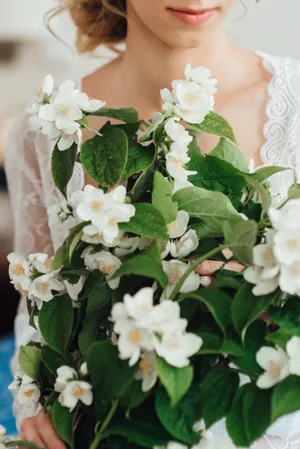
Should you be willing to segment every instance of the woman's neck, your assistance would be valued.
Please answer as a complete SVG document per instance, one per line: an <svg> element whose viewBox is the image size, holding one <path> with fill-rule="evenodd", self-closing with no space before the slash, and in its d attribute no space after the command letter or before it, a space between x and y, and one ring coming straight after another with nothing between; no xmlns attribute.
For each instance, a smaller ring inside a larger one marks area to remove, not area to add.
<svg viewBox="0 0 300 449"><path fill-rule="evenodd" d="M143 104L151 110L160 110L161 106L159 93L162 88L166 87L170 88L173 79L184 79L184 69L186 64L190 63L194 66L204 66L210 69L213 78L217 78L225 89L229 89L232 82L233 59L238 59L239 48L231 43L222 29L214 29L212 35L206 34L200 45L195 48L172 48L163 42L137 20L134 26L130 26L127 41L126 52L120 61L117 75L122 85L126 86L128 97L132 95L136 98L140 97L142 103L140 108L144 109Z"/></svg>

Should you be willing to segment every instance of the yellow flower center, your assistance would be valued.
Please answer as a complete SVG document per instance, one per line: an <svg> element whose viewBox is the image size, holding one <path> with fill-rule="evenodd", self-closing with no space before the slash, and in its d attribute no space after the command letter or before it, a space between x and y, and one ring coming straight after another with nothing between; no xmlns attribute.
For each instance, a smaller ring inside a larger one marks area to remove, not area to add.
<svg viewBox="0 0 300 449"><path fill-rule="evenodd" d="M100 266L99 264L99 269L102 273L107 274L111 274L113 270L113 268L114 268L112 264L101 264Z"/></svg>
<svg viewBox="0 0 300 449"><path fill-rule="evenodd" d="M44 94L43 93L42 89L38 90L35 92L36 99L37 98L39 100L43 99Z"/></svg>
<svg viewBox="0 0 300 449"><path fill-rule="evenodd" d="M292 271L296 277L297 276L299 275L300 277L300 263L294 263L292 267Z"/></svg>
<svg viewBox="0 0 300 449"><path fill-rule="evenodd" d="M180 267L174 266L170 268L169 269L166 274L167 274L168 280L170 285L176 284L180 278L182 273L181 272Z"/></svg>
<svg viewBox="0 0 300 449"><path fill-rule="evenodd" d="M177 229L177 225L175 221L170 223L166 226L168 227L169 231L175 231Z"/></svg>
<svg viewBox="0 0 300 449"><path fill-rule="evenodd" d="M97 212L102 209L103 205L103 202L98 201L94 200L93 202L92 200L91 207L94 212Z"/></svg>
<svg viewBox="0 0 300 449"><path fill-rule="evenodd" d="M281 366L280 362L276 361L270 361L268 365L268 370L272 375L277 376L280 374L281 370Z"/></svg>
<svg viewBox="0 0 300 449"><path fill-rule="evenodd" d="M117 223L117 219L114 217L110 219L108 223L110 227L111 226L112 227L116 225Z"/></svg>
<svg viewBox="0 0 300 449"><path fill-rule="evenodd" d="M197 97L197 93L193 92L187 92L185 96L185 100L188 102L192 102L197 100L198 96Z"/></svg>
<svg viewBox="0 0 300 449"><path fill-rule="evenodd" d="M76 386L73 390L72 395L77 399L81 398L84 394L84 389L82 387L78 386Z"/></svg>
<svg viewBox="0 0 300 449"><path fill-rule="evenodd" d="M28 390L23 392L25 393L23 393L25 397L31 398L34 390L32 389Z"/></svg>
<svg viewBox="0 0 300 449"><path fill-rule="evenodd" d="M44 294L49 290L49 284L47 283L37 283L36 288L39 293Z"/></svg>
<svg viewBox="0 0 300 449"><path fill-rule="evenodd" d="M28 297L28 291L27 291L23 289L20 290L21 295L25 297L25 298Z"/></svg>
<svg viewBox="0 0 300 449"><path fill-rule="evenodd" d="M130 342L136 345L137 345L141 342L142 338L142 333L138 330L133 330L135 331L131 331L128 335L128 338Z"/></svg>
<svg viewBox="0 0 300 449"><path fill-rule="evenodd" d="M12 269L13 273L18 276L24 275L25 271L22 265L20 264L16 264Z"/></svg>
<svg viewBox="0 0 300 449"><path fill-rule="evenodd" d="M70 109L68 105L62 104L58 104L56 107L56 111L58 116L61 117L67 117L70 111Z"/></svg>
<svg viewBox="0 0 300 449"><path fill-rule="evenodd" d="M148 374L152 371L152 367L153 369L151 362L149 360L145 360L145 359L140 361L139 366L140 372L141 370L144 374Z"/></svg>
<svg viewBox="0 0 300 449"><path fill-rule="evenodd" d="M298 239L291 239L293 240L289 240L289 242L288 242L290 247L293 249L300 249L300 240Z"/></svg>
<svg viewBox="0 0 300 449"><path fill-rule="evenodd" d="M95 240L97 240L101 238L101 234L100 233L96 233L92 235L91 238Z"/></svg>
<svg viewBox="0 0 300 449"><path fill-rule="evenodd" d="M46 269L50 269L51 267L51 263L52 263L51 259L49 259L45 261L44 264L44 265Z"/></svg>

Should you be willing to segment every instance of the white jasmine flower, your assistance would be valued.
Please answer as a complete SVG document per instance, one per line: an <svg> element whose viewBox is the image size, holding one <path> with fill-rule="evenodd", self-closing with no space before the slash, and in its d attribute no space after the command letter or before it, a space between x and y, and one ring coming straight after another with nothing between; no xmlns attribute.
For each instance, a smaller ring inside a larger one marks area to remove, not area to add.
<svg viewBox="0 0 300 449"><path fill-rule="evenodd" d="M44 102L46 99L47 103L53 92L54 86L54 81L52 76L51 75L47 75L44 79L43 81L42 88L37 91L36 91L33 105L29 108L27 110L28 113L37 113ZM44 98L47 96L49 98Z"/></svg>
<svg viewBox="0 0 300 449"><path fill-rule="evenodd" d="M50 228L55 226L64 224L68 229L70 229L76 225L76 221L73 215L73 209L71 204L65 200L59 204L55 204L48 208L47 211L49 219L49 224Z"/></svg>
<svg viewBox="0 0 300 449"><path fill-rule="evenodd" d="M102 189L98 189L90 185L87 185L83 192L76 192L72 195L71 199L71 203L75 205L76 211L76 216L83 221L92 221L92 224L98 217L102 218L106 211L110 209L111 205L111 200L110 196L105 194Z"/></svg>
<svg viewBox="0 0 300 449"><path fill-rule="evenodd" d="M81 238L81 240L87 243L98 245L96 244L104 244L104 242L102 236L102 235L97 227L93 225L88 225L83 228L83 234Z"/></svg>
<svg viewBox="0 0 300 449"><path fill-rule="evenodd" d="M198 172L194 171L190 171L185 169L184 166L189 160L189 158L186 158L180 159L172 153L168 153L166 156L166 167L169 174L175 179L179 182L183 184L187 182L188 178L189 177L187 176L194 175Z"/></svg>
<svg viewBox="0 0 300 449"><path fill-rule="evenodd" d="M188 269L189 265L183 262L176 260L171 260L169 261L163 261L163 268L168 277L169 284L166 289L165 296L168 298L174 289L177 283L185 272ZM194 272L192 272L185 281L182 286L180 290L181 293L188 293L194 291L198 289L200 285L200 276Z"/></svg>
<svg viewBox="0 0 300 449"><path fill-rule="evenodd" d="M127 256L134 253L137 249L139 244L140 238L138 237L129 237L123 236L120 240L114 251L114 254L118 257L122 257Z"/></svg>
<svg viewBox="0 0 300 449"><path fill-rule="evenodd" d="M188 324L186 319L180 319L180 308L179 304L173 301L166 299L165 298L162 302L154 307L151 313L151 320L149 326L152 330L157 332L161 334L168 331L170 327L171 329L175 328L182 329L184 332Z"/></svg>
<svg viewBox="0 0 300 449"><path fill-rule="evenodd" d="M181 368L189 365L189 358L198 352L203 343L202 338L194 334L184 332L186 325L183 319L181 323L175 322L169 326L161 337L155 339L155 349L158 355L166 360L167 363L178 368Z"/></svg>
<svg viewBox="0 0 300 449"><path fill-rule="evenodd" d="M111 246L119 237L120 233L118 223L123 222L129 222L131 217L135 215L135 210L134 206L130 205L125 205L109 210L102 219L101 222L98 216L94 223L98 228L101 234L103 239L104 245Z"/></svg>
<svg viewBox="0 0 300 449"><path fill-rule="evenodd" d="M283 265L282 263L280 270L279 285L282 291L289 294L294 295L300 293L300 262L296 262L291 265Z"/></svg>
<svg viewBox="0 0 300 449"><path fill-rule="evenodd" d="M290 230L284 229L276 233L274 237L274 253L278 261L283 264L288 265L292 265L293 263L300 262L300 227L296 230Z"/></svg>
<svg viewBox="0 0 300 449"><path fill-rule="evenodd" d="M79 123L73 122L71 122L69 125L64 128L61 132L61 136L58 142L57 146L60 151L64 151L70 148L74 143L78 145L80 145L82 136L82 131Z"/></svg>
<svg viewBox="0 0 300 449"><path fill-rule="evenodd" d="M193 138L184 127L176 122L181 119L173 117L166 122L165 126L165 130L168 136L173 142L170 147L172 153L182 150L188 153L188 145L192 142Z"/></svg>
<svg viewBox="0 0 300 449"><path fill-rule="evenodd" d="M148 330L137 327L133 322L128 321L122 323L122 328L120 329L118 343L119 354L121 359L125 360L129 359L129 365L131 366L135 365L140 357L142 351L153 351L154 347L154 337L152 332Z"/></svg>
<svg viewBox="0 0 300 449"><path fill-rule="evenodd" d="M9 385L8 389L11 391L18 391L21 385L24 374L22 370L20 370L19 365L15 374L13 382Z"/></svg>
<svg viewBox="0 0 300 449"><path fill-rule="evenodd" d="M286 350L289 357L289 370L290 374L300 376L300 337L297 336L293 336L289 341L286 346Z"/></svg>
<svg viewBox="0 0 300 449"><path fill-rule="evenodd" d="M28 121L29 126L35 131L41 131L43 135L48 136L49 139L52 140L58 139L61 135L61 130L60 130L56 127L54 123L42 119L38 116L31 116Z"/></svg>
<svg viewBox="0 0 300 449"><path fill-rule="evenodd" d="M185 75L187 79L187 80L192 81L200 85L202 89L203 92L213 95L217 92L217 90L216 86L218 82L217 79L213 79L209 77L211 77L211 73L207 68L203 67L200 66L193 69L191 64L187 64L186 68L185 69Z"/></svg>
<svg viewBox="0 0 300 449"><path fill-rule="evenodd" d="M6 428L2 425L0 425L0 439L4 437L6 434Z"/></svg>
<svg viewBox="0 0 300 449"><path fill-rule="evenodd" d="M92 404L93 400L92 386L88 383L84 381L73 380L73 381L68 382L58 399L59 403L63 406L69 408L70 412L74 410L78 402L81 401L84 405L89 406Z"/></svg>
<svg viewBox="0 0 300 449"><path fill-rule="evenodd" d="M173 258L182 258L187 256L197 249L199 245L199 241L197 236L196 231L195 231L191 229L188 231L178 240L171 242L170 247L170 252Z"/></svg>
<svg viewBox="0 0 300 449"><path fill-rule="evenodd" d="M179 82L175 84L174 89L174 94L176 98L176 102L175 113L187 122L192 123L198 124L202 123L207 114L213 109L214 105L214 98L212 95L205 93L200 85L192 81L190 82Z"/></svg>
<svg viewBox="0 0 300 449"><path fill-rule="evenodd" d="M64 365L57 369L57 376L54 387L55 391L60 393L63 391L67 384L69 382L77 379L77 372L72 368L68 366Z"/></svg>
<svg viewBox="0 0 300 449"><path fill-rule="evenodd" d="M19 286L22 281L30 276L30 265L29 263L21 254L13 252L8 255L7 258L10 264L9 267L9 276L11 280L11 283L15 285L19 288Z"/></svg>
<svg viewBox="0 0 300 449"><path fill-rule="evenodd" d="M275 232L272 230L268 230L266 234L266 243L258 245L253 248L253 256L254 266L247 268L243 274L247 282L257 285L253 289L253 294L256 296L266 295L276 290L279 285L279 275L280 267L274 253L274 236Z"/></svg>
<svg viewBox="0 0 300 449"><path fill-rule="evenodd" d="M262 389L267 389L272 387L286 378L289 374L289 359L287 355L284 350L278 347L277 348L269 347L263 347L257 352L256 357L257 362L266 372L260 376L257 381L257 386Z"/></svg>
<svg viewBox="0 0 300 449"><path fill-rule="evenodd" d="M154 290L149 287L145 287L140 290L134 295L132 296L127 293L124 297L124 304L126 308L127 313L129 317L137 322L139 326L144 327L148 327L152 324L152 320L151 313L154 310L153 301Z"/></svg>
<svg viewBox="0 0 300 449"><path fill-rule="evenodd" d="M40 391L35 382L30 383L26 381L22 381L18 394L18 400L20 403L25 405L34 407L35 405L37 408L40 395Z"/></svg>
<svg viewBox="0 0 300 449"><path fill-rule="evenodd" d="M177 191L182 189L185 188L193 186L193 184L192 183L188 181L182 182L179 180L175 178L174 180L173 193L176 193Z"/></svg>
<svg viewBox="0 0 300 449"><path fill-rule="evenodd" d="M37 277L39 278L34 279L30 287L28 294L28 298L34 301L37 305L40 310L44 302L50 302L54 297L53 291L60 292L64 290L64 287L62 283L54 277L57 273L57 270L54 272Z"/></svg>
<svg viewBox="0 0 300 449"><path fill-rule="evenodd" d="M127 325L127 322L130 321L130 320L127 309L124 303L122 302L118 302L112 307L111 316L111 321L114 322L114 327L113 329L116 334L121 333L123 329L123 324Z"/></svg>
<svg viewBox="0 0 300 449"><path fill-rule="evenodd" d="M286 205L284 205L281 209L269 208L269 216L271 220L273 227L278 231L286 230L287 231L295 231L300 230L300 199L293 200L289 200Z"/></svg>
<svg viewBox="0 0 300 449"><path fill-rule="evenodd" d="M142 391L145 392L149 391L155 384L157 380L157 373L155 367L155 352L144 352L138 365L139 369L135 377L138 380L142 380Z"/></svg>
<svg viewBox="0 0 300 449"><path fill-rule="evenodd" d="M186 232L189 220L189 216L187 212L183 210L179 210L177 214L176 220L172 222L167 225L169 233L170 238L174 239L180 237Z"/></svg>
<svg viewBox="0 0 300 449"><path fill-rule="evenodd" d="M83 115L82 111L79 108L73 96L72 95L74 91L74 81L69 80L61 84L58 94L52 103L41 106L39 113L40 118L47 121L54 122L56 127L61 130L67 128L74 122L82 119Z"/></svg>
<svg viewBox="0 0 300 449"><path fill-rule="evenodd" d="M52 269L52 258L49 258L48 254L40 253L29 254L29 260L33 268L35 268L38 272L43 274L47 274L51 273Z"/></svg>
<svg viewBox="0 0 300 449"><path fill-rule="evenodd" d="M119 269L122 263L118 258L109 252L105 251L100 251L102 252L93 253L86 255L84 260L86 267L90 270L98 270L104 274L105 274L107 282L111 289L115 289L119 287L120 279L121 278L111 279L116 271Z"/></svg>
<svg viewBox="0 0 300 449"><path fill-rule="evenodd" d="M170 253L171 241L167 241L169 242L159 242L159 248L161 252L161 258L162 260L166 258L169 254Z"/></svg>
<svg viewBox="0 0 300 449"><path fill-rule="evenodd" d="M103 101L98 100L91 98L89 98L85 93L78 91L80 90L75 90L73 94L73 97L79 109L87 113L92 113L97 111L104 107L106 103Z"/></svg>

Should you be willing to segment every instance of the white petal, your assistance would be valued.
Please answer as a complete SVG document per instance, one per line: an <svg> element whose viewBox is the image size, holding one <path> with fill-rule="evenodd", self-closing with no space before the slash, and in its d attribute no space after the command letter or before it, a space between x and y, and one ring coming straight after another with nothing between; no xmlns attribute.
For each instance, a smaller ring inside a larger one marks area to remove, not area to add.
<svg viewBox="0 0 300 449"><path fill-rule="evenodd" d="M168 103L173 103L173 96L169 89L165 88L160 91L161 98L163 102Z"/></svg>
<svg viewBox="0 0 300 449"><path fill-rule="evenodd" d="M68 149L73 145L74 141L74 137L72 136L65 136L63 135L60 139L58 143L58 148L60 151L64 151Z"/></svg>
<svg viewBox="0 0 300 449"><path fill-rule="evenodd" d="M279 279L275 278L274 279L262 281L254 287L252 291L255 296L262 296L267 295L273 292L278 288L279 284L278 280Z"/></svg>
<svg viewBox="0 0 300 449"><path fill-rule="evenodd" d="M261 278L262 268L261 268L257 266L252 266L248 268L243 272L243 275L246 281L252 284L257 284L261 282Z"/></svg>
<svg viewBox="0 0 300 449"><path fill-rule="evenodd" d="M54 122L56 119L57 115L54 107L53 104L48 104L41 106L41 107L39 111L39 117L44 120Z"/></svg>
<svg viewBox="0 0 300 449"><path fill-rule="evenodd" d="M257 381L256 385L261 389L268 389L279 383L279 379L278 376L274 376L271 374L267 372L266 372L260 376Z"/></svg>
<svg viewBox="0 0 300 449"><path fill-rule="evenodd" d="M54 81L52 76L51 75L47 75L44 80L43 83L43 93L47 95L47 96L51 96L53 91L54 85Z"/></svg>

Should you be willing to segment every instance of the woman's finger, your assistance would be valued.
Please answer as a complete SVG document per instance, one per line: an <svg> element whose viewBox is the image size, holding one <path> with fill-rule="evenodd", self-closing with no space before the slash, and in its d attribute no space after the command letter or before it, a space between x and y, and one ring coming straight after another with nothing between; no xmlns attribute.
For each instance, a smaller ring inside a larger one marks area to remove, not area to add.
<svg viewBox="0 0 300 449"><path fill-rule="evenodd" d="M37 430L40 437L45 443L47 449L66 449L66 448L63 442L59 437L56 432L53 426L50 416L43 413L39 416L37 424Z"/></svg>
<svg viewBox="0 0 300 449"><path fill-rule="evenodd" d="M224 265L224 263L220 261L218 261L206 260L197 267L195 271L198 274L202 276L210 276L212 275Z"/></svg>
<svg viewBox="0 0 300 449"><path fill-rule="evenodd" d="M33 423L31 424L29 424L24 428L22 438L20 438L24 440L35 444L41 448L46 448L46 444L41 438L38 433L36 428Z"/></svg>

